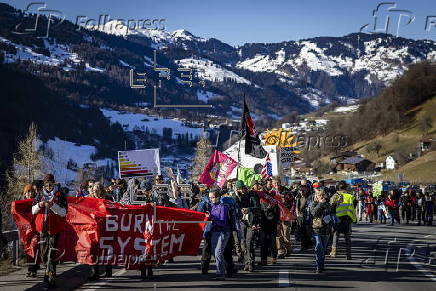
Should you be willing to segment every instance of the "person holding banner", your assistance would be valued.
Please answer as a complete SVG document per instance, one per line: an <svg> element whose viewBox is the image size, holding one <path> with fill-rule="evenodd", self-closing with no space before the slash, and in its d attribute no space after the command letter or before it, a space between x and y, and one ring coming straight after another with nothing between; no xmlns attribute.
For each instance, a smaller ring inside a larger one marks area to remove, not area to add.
<svg viewBox="0 0 436 291"><path fill-rule="evenodd" d="M209 191L210 208L211 206L209 219L212 221L211 234L211 246L215 256L217 271L215 280L225 280L225 271L224 250L229 239L231 234L232 229L229 214L229 210L226 204L220 202L220 193L218 189Z"/></svg>
<svg viewBox="0 0 436 291"><path fill-rule="evenodd" d="M36 196L33 202L32 210L32 214L35 215L35 228L40 234L40 253L42 261L46 266L46 269L44 277L44 282L48 283L49 287L55 287L56 269L56 261L53 259L56 257L57 249L57 242L60 234L63 230L65 221L64 221L67 211L67 201L64 193L58 189L58 185L55 185L54 175L48 173L44 178L44 182L43 191Z"/></svg>

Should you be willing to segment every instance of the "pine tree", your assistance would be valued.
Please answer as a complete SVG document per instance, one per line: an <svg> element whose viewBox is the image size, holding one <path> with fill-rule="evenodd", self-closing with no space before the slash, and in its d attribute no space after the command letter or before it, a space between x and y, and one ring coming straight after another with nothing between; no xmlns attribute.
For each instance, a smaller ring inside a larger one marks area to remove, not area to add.
<svg viewBox="0 0 436 291"><path fill-rule="evenodd" d="M211 148L211 144L208 138L204 136L202 136L196 145L196 151L194 159L192 165L192 179L193 181L197 181L201 175L205 166L206 166L210 157L212 151Z"/></svg>

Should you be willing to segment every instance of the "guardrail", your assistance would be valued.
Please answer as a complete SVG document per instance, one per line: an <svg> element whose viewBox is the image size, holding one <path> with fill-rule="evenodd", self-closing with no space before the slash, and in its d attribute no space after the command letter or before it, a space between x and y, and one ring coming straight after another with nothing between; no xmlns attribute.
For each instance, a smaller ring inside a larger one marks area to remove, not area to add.
<svg viewBox="0 0 436 291"><path fill-rule="evenodd" d="M20 244L18 230L13 230L11 231L6 231L2 232L3 236L7 241L8 243L11 242L12 242L12 262L13 264L18 266L19 264L19 246Z"/></svg>

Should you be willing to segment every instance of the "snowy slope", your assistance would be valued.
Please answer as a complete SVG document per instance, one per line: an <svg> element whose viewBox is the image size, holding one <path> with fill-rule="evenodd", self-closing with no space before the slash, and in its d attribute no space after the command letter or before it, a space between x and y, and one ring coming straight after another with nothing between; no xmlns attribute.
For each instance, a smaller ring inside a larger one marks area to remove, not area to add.
<svg viewBox="0 0 436 291"><path fill-rule="evenodd" d="M64 65L68 66L68 63L73 64L77 64L81 62L77 54L72 52L69 46L60 44L50 44L48 41L44 40L45 48L50 52L50 56L42 55L44 54L37 53L30 47L14 43L5 38L0 37L0 42L10 45L14 46L16 50L16 54L9 53L5 53L5 63L13 63L19 61L31 61L35 63L40 64L51 66L55 66Z"/></svg>
<svg viewBox="0 0 436 291"><path fill-rule="evenodd" d="M116 165L116 161L109 159L99 160L93 161L91 157L96 153L96 149L94 146L86 145L79 145L56 137L47 141L43 146L54 155L50 158L46 158L45 163L48 171L54 174L56 180L62 184L67 185L77 179L77 172L67 168L68 161L71 160L75 162L80 169L86 163L95 163L97 166Z"/></svg>
<svg viewBox="0 0 436 291"><path fill-rule="evenodd" d="M179 41L199 41L203 42L207 40L200 37L195 36L189 32L183 29L179 29L172 32L160 29L155 29L137 28L129 29L124 22L117 20L111 20L106 23L97 27L88 27L92 29L97 29L101 31L106 33L125 37L131 35L149 37L153 42L162 44L169 43L173 43Z"/></svg>
<svg viewBox="0 0 436 291"><path fill-rule="evenodd" d="M186 126L179 120L175 119L167 119L160 117L151 116L143 114L135 113L124 112L108 109L104 109L102 108L100 109L106 118L110 119L111 122L114 123L118 122L122 125L125 131L132 131L136 128L134 127L144 130L147 128L151 131L155 131L159 135L163 136L163 128L172 128L173 132L173 138L178 134L184 134L188 133L190 136L192 133L192 139L199 137L202 131L202 128L194 128Z"/></svg>
<svg viewBox="0 0 436 291"><path fill-rule="evenodd" d="M175 60L176 64L184 67L191 68L195 69L198 73L198 78L206 80L213 82L223 82L227 78L235 81L238 83L246 84L250 85L252 83L250 81L219 65L218 65L211 61L206 59L202 59L186 58L187 59Z"/></svg>

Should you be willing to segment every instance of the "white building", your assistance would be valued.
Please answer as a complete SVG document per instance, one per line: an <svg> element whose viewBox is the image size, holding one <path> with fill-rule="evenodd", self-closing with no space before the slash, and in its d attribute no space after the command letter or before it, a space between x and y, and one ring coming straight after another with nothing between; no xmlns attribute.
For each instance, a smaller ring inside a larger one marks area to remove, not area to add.
<svg viewBox="0 0 436 291"><path fill-rule="evenodd" d="M386 159L386 169L391 170L395 169L396 163L395 159L391 156L388 156Z"/></svg>

